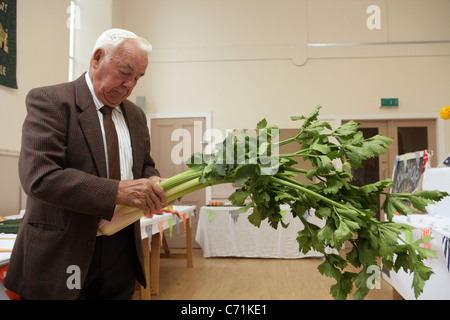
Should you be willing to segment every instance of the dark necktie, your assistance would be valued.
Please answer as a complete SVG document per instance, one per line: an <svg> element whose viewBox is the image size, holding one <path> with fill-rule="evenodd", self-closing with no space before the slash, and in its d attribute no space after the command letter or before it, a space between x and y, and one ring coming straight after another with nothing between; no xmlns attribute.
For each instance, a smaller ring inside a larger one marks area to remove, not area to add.
<svg viewBox="0 0 450 320"><path fill-rule="evenodd" d="M117 134L112 118L112 114L113 108L107 106L103 106L100 110L103 115L103 120L104 126L107 145L108 160L109 166L109 178L112 179L120 180L120 161L118 139Z"/></svg>

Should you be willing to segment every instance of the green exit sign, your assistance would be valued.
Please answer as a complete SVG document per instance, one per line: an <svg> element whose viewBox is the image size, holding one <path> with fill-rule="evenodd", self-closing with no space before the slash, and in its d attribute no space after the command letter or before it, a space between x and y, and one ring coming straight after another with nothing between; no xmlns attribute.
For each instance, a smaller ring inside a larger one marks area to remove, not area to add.
<svg viewBox="0 0 450 320"><path fill-rule="evenodd" d="M398 107L398 98L382 98L381 101L381 106L384 107Z"/></svg>

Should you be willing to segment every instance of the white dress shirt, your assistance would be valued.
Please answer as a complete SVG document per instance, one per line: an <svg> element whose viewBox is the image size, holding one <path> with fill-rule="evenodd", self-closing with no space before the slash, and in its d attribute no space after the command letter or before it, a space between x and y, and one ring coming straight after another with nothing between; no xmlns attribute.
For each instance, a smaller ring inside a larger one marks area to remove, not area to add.
<svg viewBox="0 0 450 320"><path fill-rule="evenodd" d="M132 171L133 161L131 143L129 132L122 110L120 105L114 108L112 114L112 119L115 125L118 137L120 160L121 180L133 180L133 173ZM106 139L104 130L103 119L103 114L99 111L103 106L103 104L97 97L93 88L93 84L87 72L85 76L87 84L92 95L97 111L102 131L103 137L108 178L109 176L108 157L106 143Z"/></svg>

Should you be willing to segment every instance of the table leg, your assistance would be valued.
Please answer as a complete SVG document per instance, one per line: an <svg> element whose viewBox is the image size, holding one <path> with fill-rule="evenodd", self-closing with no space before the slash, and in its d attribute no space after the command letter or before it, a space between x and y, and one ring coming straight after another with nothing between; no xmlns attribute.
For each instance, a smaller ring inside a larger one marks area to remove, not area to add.
<svg viewBox="0 0 450 320"><path fill-rule="evenodd" d="M147 285L145 289L136 279L135 292L133 296L133 300L151 300L150 283L150 251L149 242L147 238L146 239L142 239L142 244L144 263L144 269Z"/></svg>
<svg viewBox="0 0 450 320"><path fill-rule="evenodd" d="M141 300L151 300L150 285L151 281L150 280L150 248L148 238L142 240L142 244L144 260L145 274L147 285L145 289L141 286Z"/></svg>
<svg viewBox="0 0 450 320"><path fill-rule="evenodd" d="M189 217L186 222L186 250L187 266L188 268L192 268L193 266L193 252L192 233L192 229L190 224L191 220L190 221L191 218Z"/></svg>
<svg viewBox="0 0 450 320"><path fill-rule="evenodd" d="M393 288L393 300L405 300L395 288Z"/></svg>
<svg viewBox="0 0 450 320"><path fill-rule="evenodd" d="M159 291L159 282L160 260L160 234L158 233L152 236L150 256L150 287L152 295L158 295Z"/></svg>
<svg viewBox="0 0 450 320"><path fill-rule="evenodd" d="M165 255L166 258L170 258L170 254L171 254L169 245L168 244L167 239L164 234L162 242Z"/></svg>
<svg viewBox="0 0 450 320"><path fill-rule="evenodd" d="M188 268L192 268L193 266L193 250L192 233L192 229L190 223L189 217L186 221L186 252L184 253L171 253L169 246L164 237L163 240L163 247L165 251L165 254L160 254L160 258L181 259L186 259Z"/></svg>

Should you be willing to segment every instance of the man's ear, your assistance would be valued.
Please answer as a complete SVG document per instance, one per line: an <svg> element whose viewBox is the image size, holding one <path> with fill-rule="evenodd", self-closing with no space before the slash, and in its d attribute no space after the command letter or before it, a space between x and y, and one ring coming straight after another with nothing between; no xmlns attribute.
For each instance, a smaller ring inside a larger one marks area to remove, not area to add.
<svg viewBox="0 0 450 320"><path fill-rule="evenodd" d="M100 48L99 47L94 53L92 57L92 64L93 68L96 68L101 60L104 58L105 54L104 50Z"/></svg>

